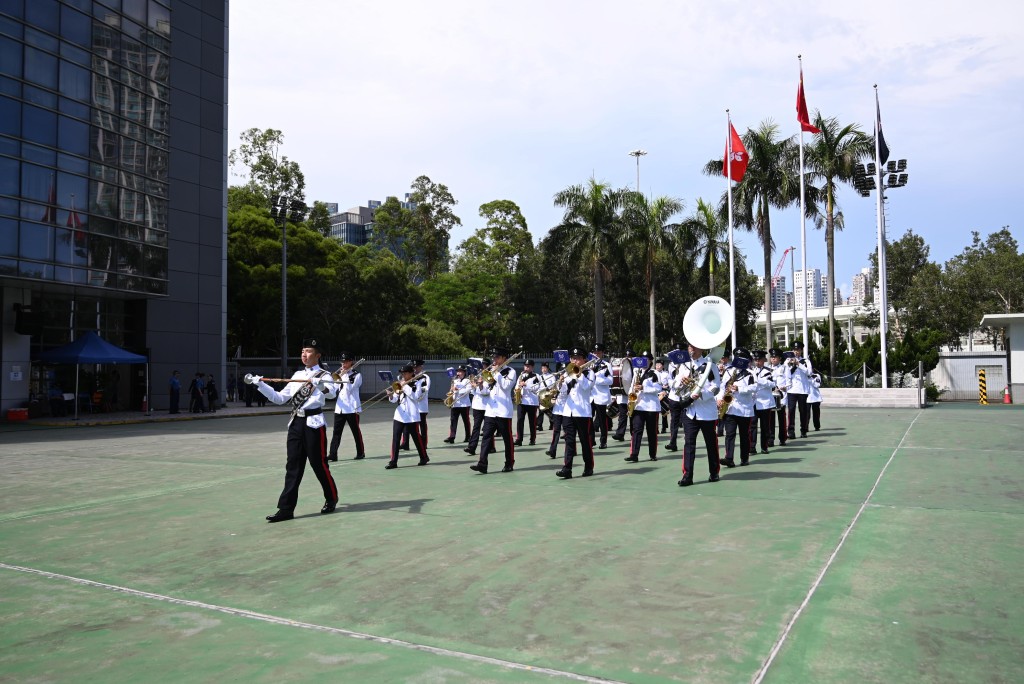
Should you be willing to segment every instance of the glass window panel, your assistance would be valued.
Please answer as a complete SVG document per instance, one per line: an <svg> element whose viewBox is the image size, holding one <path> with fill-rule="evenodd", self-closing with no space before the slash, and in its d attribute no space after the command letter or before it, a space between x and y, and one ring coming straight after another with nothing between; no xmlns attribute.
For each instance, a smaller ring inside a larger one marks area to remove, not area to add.
<svg viewBox="0 0 1024 684"><path fill-rule="evenodd" d="M64 0L65 4L72 6L84 12L89 12L92 8L92 0Z"/></svg>
<svg viewBox="0 0 1024 684"><path fill-rule="evenodd" d="M22 47L21 43L5 36L0 36L0 73L7 74L16 78L21 78L22 74Z"/></svg>
<svg viewBox="0 0 1024 684"><path fill-rule="evenodd" d="M167 223L167 216L168 210L166 201L155 197L147 197L147 218L146 225L152 229L165 230Z"/></svg>
<svg viewBox="0 0 1024 684"><path fill-rule="evenodd" d="M167 234L166 230L148 230L146 236L146 242L151 245L161 247L167 247Z"/></svg>
<svg viewBox="0 0 1024 684"><path fill-rule="evenodd" d="M90 163L85 159L64 154L58 154L58 158L57 162L58 166L61 170L74 172L79 174L86 175L90 173Z"/></svg>
<svg viewBox="0 0 1024 684"><path fill-rule="evenodd" d="M143 229L141 226L130 223L123 222L119 224L119 237L128 240L133 240L138 241L142 239L143 233Z"/></svg>
<svg viewBox="0 0 1024 684"><path fill-rule="evenodd" d="M0 255L7 256L17 256L18 230L18 224L14 219L4 218L0 218Z"/></svg>
<svg viewBox="0 0 1024 684"><path fill-rule="evenodd" d="M98 73L93 73L93 83L92 104L98 108L110 112L117 112L117 86L112 78Z"/></svg>
<svg viewBox="0 0 1024 684"><path fill-rule="evenodd" d="M88 270L77 268L69 268L57 266L55 269L55 280L63 282L79 284L88 284L89 274Z"/></svg>
<svg viewBox="0 0 1024 684"><path fill-rule="evenodd" d="M144 44L140 41L130 36L131 31L126 31L122 36L122 47L120 64L140 73L146 72L146 52ZM127 29L131 22L125 22Z"/></svg>
<svg viewBox="0 0 1024 684"><path fill-rule="evenodd" d="M24 16L23 11L23 4L21 0L6 0L3 5L3 11L6 13L18 18L22 18Z"/></svg>
<svg viewBox="0 0 1024 684"><path fill-rule="evenodd" d="M20 117L21 119L21 104L11 98L0 96L0 134L5 134L15 136L20 136L21 132Z"/></svg>
<svg viewBox="0 0 1024 684"><path fill-rule="evenodd" d="M85 50L79 48L67 43L61 42L60 53L63 58L85 66L90 66L92 61L92 56Z"/></svg>
<svg viewBox="0 0 1024 684"><path fill-rule="evenodd" d="M129 120L121 120L121 131L122 135L131 137L140 140L145 139L145 129L139 124Z"/></svg>
<svg viewBox="0 0 1024 684"><path fill-rule="evenodd" d="M8 137L0 136L0 154L10 155L14 157L18 157L21 156L21 146L18 140Z"/></svg>
<svg viewBox="0 0 1024 684"><path fill-rule="evenodd" d="M91 217L90 222L90 229L92 233L113 236L117 234L118 226L117 222L109 218L95 217Z"/></svg>
<svg viewBox="0 0 1024 684"><path fill-rule="evenodd" d="M147 177L145 191L149 194L165 198L167 197L167 184Z"/></svg>
<svg viewBox="0 0 1024 684"><path fill-rule="evenodd" d="M53 93L27 84L24 88L24 99L29 102L40 105L48 109L52 109L56 108L57 102L57 96Z"/></svg>
<svg viewBox="0 0 1024 684"><path fill-rule="evenodd" d="M26 80L53 89L57 89L57 58L40 50L25 46L24 76Z"/></svg>
<svg viewBox="0 0 1024 684"><path fill-rule="evenodd" d="M143 262L143 258L142 245L138 243L123 241L118 244L118 253L117 270L119 273L134 274L142 274Z"/></svg>
<svg viewBox="0 0 1024 684"><path fill-rule="evenodd" d="M53 235L54 227L21 221L19 228L19 257L33 259L44 261L52 261L54 257Z"/></svg>
<svg viewBox="0 0 1024 684"><path fill-rule="evenodd" d="M46 168L23 162L21 172L21 198L28 200L34 200L46 203L50 202L56 190L55 182L56 178L55 172ZM56 218L50 216L50 208L35 216L35 220L51 222Z"/></svg>
<svg viewBox="0 0 1024 684"><path fill-rule="evenodd" d="M84 46L89 46L91 42L91 20L88 16L64 5L61 9L61 29L60 34L63 39Z"/></svg>
<svg viewBox="0 0 1024 684"><path fill-rule="evenodd" d="M145 25L147 19L147 0L122 0L122 12L126 15Z"/></svg>
<svg viewBox="0 0 1024 684"><path fill-rule="evenodd" d="M121 0L98 0L98 2L112 9L119 12L121 11ZM97 8L98 10L98 3Z"/></svg>
<svg viewBox="0 0 1024 684"><path fill-rule="evenodd" d="M89 237L85 230L56 228L55 261L61 264L88 266L88 253Z"/></svg>
<svg viewBox="0 0 1024 684"><path fill-rule="evenodd" d="M64 98L60 98L59 107L61 112L87 121L90 117L90 109L88 105Z"/></svg>
<svg viewBox="0 0 1024 684"><path fill-rule="evenodd" d="M104 217L115 217L117 210L117 188L114 184L91 180L89 187L89 212ZM104 222L93 219L92 226L94 231L106 232L109 227L111 235L115 229Z"/></svg>
<svg viewBox="0 0 1024 684"><path fill-rule="evenodd" d="M166 281L152 280L147 280L145 283L145 292L152 294L165 295L167 294L167 285Z"/></svg>
<svg viewBox="0 0 1024 684"><path fill-rule="evenodd" d="M0 93L11 95L17 98L21 98L21 83L11 78L0 76ZM0 58L0 62L2 62L2 58Z"/></svg>
<svg viewBox="0 0 1024 684"><path fill-rule="evenodd" d="M119 36L120 18L114 14L105 14L97 20L93 20L92 41L92 52L99 57L114 61L119 47ZM97 3L96 8L105 12Z"/></svg>
<svg viewBox="0 0 1024 684"><path fill-rule="evenodd" d="M52 280L54 268L52 264L45 264L33 262L19 261L18 275L22 277L48 280Z"/></svg>
<svg viewBox="0 0 1024 684"><path fill-rule="evenodd" d="M26 23L36 26L55 34L58 33L59 13L59 9L56 0L31 0L25 4L27 5L25 15Z"/></svg>
<svg viewBox="0 0 1024 684"><path fill-rule="evenodd" d="M83 122L60 115L58 122L58 147L63 151L88 157L90 142L90 126Z"/></svg>
<svg viewBox="0 0 1024 684"><path fill-rule="evenodd" d="M170 37L170 10L166 7L152 0L149 1L148 21L148 25L151 30L158 34L166 37Z"/></svg>
<svg viewBox="0 0 1024 684"><path fill-rule="evenodd" d="M62 95L84 102L89 102L91 98L91 77L90 72L80 66L62 60L59 69L59 89Z"/></svg>
<svg viewBox="0 0 1024 684"><path fill-rule="evenodd" d="M13 216L17 216L19 203L16 199L0 197L0 215Z"/></svg>
<svg viewBox="0 0 1024 684"><path fill-rule="evenodd" d="M123 139L121 150L121 167L128 171L139 173L145 173L147 149L146 145L139 141L127 139Z"/></svg>
<svg viewBox="0 0 1024 684"><path fill-rule="evenodd" d="M149 107L148 122L150 128L161 133L168 133L169 125L169 104L152 98L147 98Z"/></svg>
<svg viewBox="0 0 1024 684"><path fill-rule="evenodd" d="M40 32L30 27L26 27L25 32L25 41L26 43L56 54L59 50L59 42L57 38L51 35Z"/></svg>
<svg viewBox="0 0 1024 684"><path fill-rule="evenodd" d="M166 84L169 83L169 72L170 58L155 52L151 51L148 76L154 83L152 85ZM162 99L167 99L165 92ZM163 87L160 91L167 91Z"/></svg>
<svg viewBox="0 0 1024 684"><path fill-rule="evenodd" d="M52 166L56 164L56 153L53 149L39 147L25 142L22 149L22 155L25 160L35 162L44 165Z"/></svg>
<svg viewBox="0 0 1024 684"><path fill-rule="evenodd" d="M91 152L90 156L95 160L116 163L118 155L118 135L97 127L92 127L90 147Z"/></svg>
<svg viewBox="0 0 1024 684"><path fill-rule="evenodd" d="M5 16L0 16L0 34L5 34L20 39L23 35L23 24ZM3 11L10 11L7 6L12 3L4 2Z"/></svg>
<svg viewBox="0 0 1024 684"><path fill-rule="evenodd" d="M12 276L17 274L17 264L16 260L10 259L0 259L0 275L7 275Z"/></svg>
<svg viewBox="0 0 1024 684"><path fill-rule="evenodd" d="M36 107L25 105L23 113L23 136L26 140L52 146L56 145L56 114Z"/></svg>
<svg viewBox="0 0 1024 684"><path fill-rule="evenodd" d="M121 201L119 219L135 223L143 223L145 216L145 208L144 195L130 190L122 190L121 195Z"/></svg>
<svg viewBox="0 0 1024 684"><path fill-rule="evenodd" d="M121 104L120 115L125 119L135 122L141 122L145 121L146 98L140 91L125 87L121 87Z"/></svg>
<svg viewBox="0 0 1024 684"><path fill-rule="evenodd" d="M19 165L18 160L0 157L0 194L14 196L19 194Z"/></svg>
<svg viewBox="0 0 1024 684"><path fill-rule="evenodd" d="M70 211L74 208L78 223L85 223L85 216L80 214L86 205L89 189L89 182L87 178L60 171L57 175L57 203L60 208ZM71 222L76 220L69 215L61 224L74 226Z"/></svg>

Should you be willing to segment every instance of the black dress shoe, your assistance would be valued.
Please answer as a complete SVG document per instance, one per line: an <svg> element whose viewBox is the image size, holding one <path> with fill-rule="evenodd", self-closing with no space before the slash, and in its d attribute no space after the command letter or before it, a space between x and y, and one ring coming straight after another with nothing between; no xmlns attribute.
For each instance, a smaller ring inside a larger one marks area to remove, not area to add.
<svg viewBox="0 0 1024 684"><path fill-rule="evenodd" d="M547 455L551 458L555 458L557 456L549 450L544 452Z"/></svg>
<svg viewBox="0 0 1024 684"><path fill-rule="evenodd" d="M583 477L588 477L593 475L594 474L594 470L584 470L581 475Z"/></svg>
<svg viewBox="0 0 1024 684"><path fill-rule="evenodd" d="M513 442L514 446L521 446L523 445L522 441L515 441Z"/></svg>
<svg viewBox="0 0 1024 684"><path fill-rule="evenodd" d="M673 452L678 450L676 445L674 444L670 444L665 447L666 451L671 451Z"/></svg>
<svg viewBox="0 0 1024 684"><path fill-rule="evenodd" d="M467 448L464 449L464 452L471 455L475 455L475 450L471 449L467 447Z"/></svg>
<svg viewBox="0 0 1024 684"><path fill-rule="evenodd" d="M424 456L424 457L420 459L417 465L419 466L423 466L428 464L430 460L429 457Z"/></svg>
<svg viewBox="0 0 1024 684"><path fill-rule="evenodd" d="M564 468L556 471L556 476L565 479L569 479L573 478L571 470L568 470Z"/></svg>
<svg viewBox="0 0 1024 684"><path fill-rule="evenodd" d="M720 479L719 475L715 474L714 474L709 477L708 483L709 482L718 482Z"/></svg>
<svg viewBox="0 0 1024 684"><path fill-rule="evenodd" d="M326 501L324 505L321 509L321 514L327 514L331 513L335 511L337 504L337 500L333 501Z"/></svg>
<svg viewBox="0 0 1024 684"><path fill-rule="evenodd" d="M653 461L657 461L658 459L658 457L656 456L651 456L650 455L649 460Z"/></svg>
<svg viewBox="0 0 1024 684"><path fill-rule="evenodd" d="M732 468L736 466L735 460L731 459L724 459L720 462L724 465L729 468Z"/></svg>
<svg viewBox="0 0 1024 684"><path fill-rule="evenodd" d="M692 477L684 477L678 481L678 486L683 487L691 486L693 483Z"/></svg>
<svg viewBox="0 0 1024 684"><path fill-rule="evenodd" d="M471 466L471 470L478 472L482 474L487 474L488 470L487 466L479 463Z"/></svg>
<svg viewBox="0 0 1024 684"><path fill-rule="evenodd" d="M385 467L385 469L393 469L397 468L397 463L395 462L389 462Z"/></svg>
<svg viewBox="0 0 1024 684"><path fill-rule="evenodd" d="M354 457L354 460L361 460L365 458L365 454L359 454Z"/></svg>
<svg viewBox="0 0 1024 684"><path fill-rule="evenodd" d="M530 446L534 446L536 444L535 440L531 440L529 443Z"/></svg>
<svg viewBox="0 0 1024 684"><path fill-rule="evenodd" d="M453 444L455 440L452 438L447 438L443 440L444 443Z"/></svg>
<svg viewBox="0 0 1024 684"><path fill-rule="evenodd" d="M616 441L624 441L624 436L613 435L611 438Z"/></svg>
<svg viewBox="0 0 1024 684"><path fill-rule="evenodd" d="M411 450L409 449L411 448L407 445L403 445L405 446L400 446L400 450L407 451Z"/></svg>
<svg viewBox="0 0 1024 684"><path fill-rule="evenodd" d="M748 466L749 464L749 460L742 460L740 464L742 466Z"/></svg>
<svg viewBox="0 0 1024 684"><path fill-rule="evenodd" d="M293 519L294 515L291 511L278 510L275 514L266 516L266 520L270 523L274 523Z"/></svg>
<svg viewBox="0 0 1024 684"><path fill-rule="evenodd" d="M805 432L801 432L800 435L801 438L805 438L807 437L807 433Z"/></svg>
<svg viewBox="0 0 1024 684"><path fill-rule="evenodd" d="M607 444L605 443L601 443L603 444L599 444L598 447L600 449L605 449L607 448Z"/></svg>
<svg viewBox="0 0 1024 684"><path fill-rule="evenodd" d="M503 467L501 472L513 472L514 468L513 465L512 465L507 464Z"/></svg>
<svg viewBox="0 0 1024 684"><path fill-rule="evenodd" d="M759 453L762 454L769 454L769 450L767 449L761 449Z"/></svg>
<svg viewBox="0 0 1024 684"><path fill-rule="evenodd" d="M338 458L335 454L334 456L328 456L326 460L330 462L335 462L339 459Z"/></svg>
<svg viewBox="0 0 1024 684"><path fill-rule="evenodd" d="M638 457L630 456L623 458L624 461L629 462L638 462Z"/></svg>

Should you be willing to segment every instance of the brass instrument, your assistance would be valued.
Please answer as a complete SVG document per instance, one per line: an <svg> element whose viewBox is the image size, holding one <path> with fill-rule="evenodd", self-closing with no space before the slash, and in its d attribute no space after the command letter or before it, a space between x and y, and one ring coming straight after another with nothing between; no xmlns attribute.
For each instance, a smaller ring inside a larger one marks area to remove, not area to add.
<svg viewBox="0 0 1024 684"><path fill-rule="evenodd" d="M639 398L639 391L642 385L646 370L642 373L636 372L634 374L636 379L628 395L627 408L627 416L632 417Z"/></svg>
<svg viewBox="0 0 1024 684"><path fill-rule="evenodd" d="M365 405L366 409L385 399L389 399L391 395L401 391L403 387L414 382L425 375L425 370L411 377L409 381L399 380L393 382L386 388L369 399Z"/></svg>
<svg viewBox="0 0 1024 684"><path fill-rule="evenodd" d="M725 393L718 408L718 418L719 420L723 419L727 412L730 405L734 401L733 390L729 388L735 388L734 384L726 385Z"/></svg>
<svg viewBox="0 0 1024 684"><path fill-rule="evenodd" d="M497 368L495 364L493 364L489 367L481 370L479 374L482 379L492 385L496 382L495 375L508 366L511 361L523 355L525 351L521 350L505 360L507 361Z"/></svg>
<svg viewBox="0 0 1024 684"><path fill-rule="evenodd" d="M561 387L566 378L571 377L574 379L579 377L600 359L596 358L586 362L581 366L574 363L569 363L566 368L556 374L559 378L553 387L543 390L538 394L541 407L549 411L553 406L560 392Z"/></svg>
<svg viewBox="0 0 1024 684"><path fill-rule="evenodd" d="M331 376L334 382L341 383L346 383L350 381L343 379L345 375L349 374L365 361L365 358L357 360L349 369L339 368L337 371L331 372Z"/></svg>

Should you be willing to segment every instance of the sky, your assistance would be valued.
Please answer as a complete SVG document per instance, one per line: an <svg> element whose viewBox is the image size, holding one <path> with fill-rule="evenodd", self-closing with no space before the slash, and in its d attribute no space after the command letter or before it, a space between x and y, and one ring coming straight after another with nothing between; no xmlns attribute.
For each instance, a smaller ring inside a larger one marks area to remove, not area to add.
<svg viewBox="0 0 1024 684"><path fill-rule="evenodd" d="M688 217L700 198L718 202L726 180L702 175L703 164L724 154L727 108L739 132L773 119L784 136L799 134L795 108L801 54L808 108L873 133L877 83L885 138L893 159L908 159L909 184L888 191L887 232L891 242L910 229L927 240L932 261L944 262L970 245L972 229L986 235L1006 225L1024 243L1018 212L1024 184L1018 171L1019 145L1012 143L1024 122L1024 53L1019 48L1024 4L1008 0L822 3L655 1L519 2L316 0L283 3L266 0L233 0L229 20L229 148L237 147L243 130L274 128L284 132L283 154L300 164L306 178L306 201L337 202L342 210L392 195L401 197L418 175L449 187L463 225L451 233L451 249L483 225L478 206L499 198L517 202L536 241L561 221L562 212L551 203L554 193L593 177L617 187L637 187L637 165L629 151L640 148L640 188L646 195L682 198ZM837 198L847 226L836 238L836 279L843 296L877 244L875 201L844 187ZM774 267L787 246L796 246L796 270L801 268L799 212L792 209L773 212ZM806 225L807 267L827 270L824 232ZM761 246L752 234L736 230L736 244L760 275Z"/></svg>

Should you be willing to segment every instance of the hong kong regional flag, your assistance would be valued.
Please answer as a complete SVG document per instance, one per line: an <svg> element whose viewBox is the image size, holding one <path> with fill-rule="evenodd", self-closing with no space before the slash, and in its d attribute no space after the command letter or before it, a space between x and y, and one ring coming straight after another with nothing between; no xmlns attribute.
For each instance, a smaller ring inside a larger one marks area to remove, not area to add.
<svg viewBox="0 0 1024 684"><path fill-rule="evenodd" d="M802 66L800 72L800 80L798 88L796 107L798 121L801 125L801 129L806 132L814 133L815 134L820 133L819 129L810 123L808 111L804 93Z"/></svg>
<svg viewBox="0 0 1024 684"><path fill-rule="evenodd" d="M729 140L726 142L725 155L723 162L723 176L730 177L730 156L731 158L731 180L738 182L742 181L745 174L748 163L749 157L740 137L730 122L731 148Z"/></svg>

